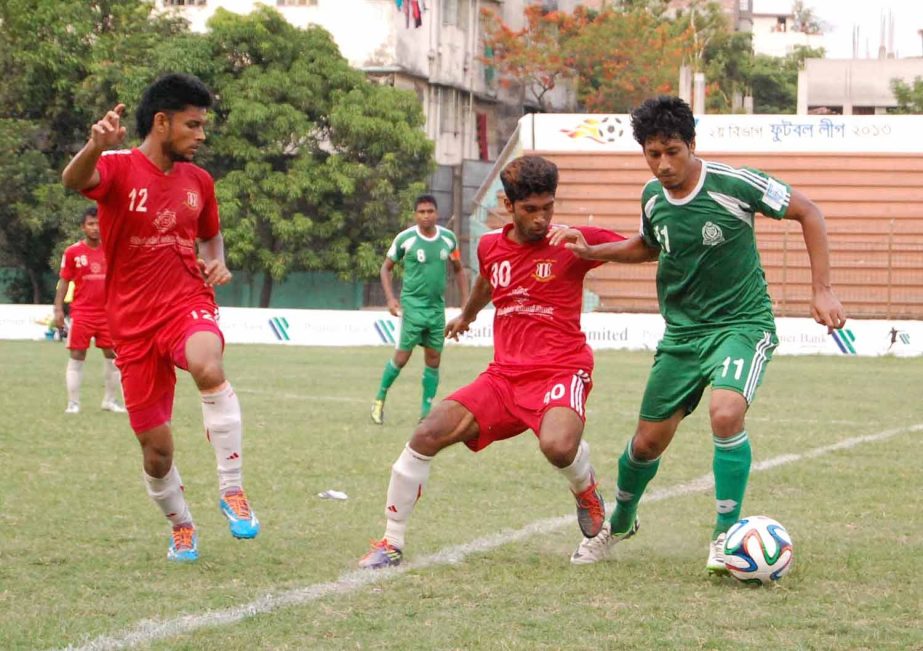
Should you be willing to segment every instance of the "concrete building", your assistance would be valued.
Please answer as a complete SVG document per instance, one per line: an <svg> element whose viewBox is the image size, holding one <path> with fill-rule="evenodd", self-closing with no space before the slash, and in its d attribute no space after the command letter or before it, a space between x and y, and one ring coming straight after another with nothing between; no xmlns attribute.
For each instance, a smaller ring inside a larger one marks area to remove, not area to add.
<svg viewBox="0 0 923 651"><path fill-rule="evenodd" d="M466 160L494 160L525 109L521 89L500 87L494 70L478 61L483 52L481 10L491 9L513 28L522 27L524 7L530 0L271 0L157 0L158 8L181 12L195 31L206 31L208 18L220 7L241 14L249 13L262 4L276 8L291 24L301 27L317 25L329 30L346 60L379 82L415 91L426 115L426 133L435 144L435 155L438 165L455 166ZM576 99L573 91L567 87L555 90L549 104L556 109L572 108ZM547 8L571 11L579 2L575 0L541 0Z"/></svg>
<svg viewBox="0 0 923 651"><path fill-rule="evenodd" d="M923 58L910 58L902 59L885 58L881 59L807 59L803 70L799 72L797 114L818 113L869 115L886 113L888 109L898 106L890 86L893 79L900 79L911 85L915 78L923 77Z"/></svg>

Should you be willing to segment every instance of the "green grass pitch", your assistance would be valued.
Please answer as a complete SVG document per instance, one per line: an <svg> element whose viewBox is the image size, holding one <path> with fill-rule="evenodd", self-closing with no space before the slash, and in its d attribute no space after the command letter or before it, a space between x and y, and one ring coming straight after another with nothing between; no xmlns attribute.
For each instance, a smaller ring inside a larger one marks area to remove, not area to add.
<svg viewBox="0 0 923 651"><path fill-rule="evenodd" d="M198 399L190 378L181 374L174 417L176 458L199 529L201 561L180 567L166 561L168 527L142 488L139 450L125 416L98 411L102 393L102 356L91 350L84 375L83 414L65 416L65 351L58 343L0 342L0 649L26 649L137 644L152 649L859 649L923 649L923 541L920 392L923 366L917 358L775 357L748 417L755 462L818 450L752 474L744 512L778 518L795 539L795 569L776 587L756 589L705 575L704 565L714 506L710 490L688 490L641 506L641 533L617 547L610 562L574 568L567 561L580 536L574 520L521 534L531 524L573 514L573 503L563 479L543 460L530 433L473 455L460 445L439 455L408 531L407 569L367 584L351 583L356 561L384 528L383 505L390 469L418 417L422 357L418 352L392 388L383 428L369 423L368 410L390 350L230 346L225 357L228 374L240 396L245 418L245 484L265 530L255 541L234 541L217 509L214 456L203 435ZM586 434L607 501L613 499L617 458L632 433L651 353L598 352ZM706 409L701 408L682 425L650 490L682 486L710 472L712 454ZM490 350L454 347L445 352L439 398L470 380L488 363ZM276 605L267 612L217 625L215 616L267 598ZM452 563L433 559L442 549L493 540ZM884 432L894 435L831 450L837 442ZM347 501L321 500L316 494L330 488L347 492Z"/></svg>

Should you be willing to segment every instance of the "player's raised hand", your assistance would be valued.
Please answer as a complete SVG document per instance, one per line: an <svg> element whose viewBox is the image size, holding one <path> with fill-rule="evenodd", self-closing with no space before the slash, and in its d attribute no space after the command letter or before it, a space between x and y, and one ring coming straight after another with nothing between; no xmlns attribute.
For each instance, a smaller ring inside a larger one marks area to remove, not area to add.
<svg viewBox="0 0 923 651"><path fill-rule="evenodd" d="M121 123L121 117L125 109L125 104L119 103L102 118L92 126L90 138L97 147L101 149L109 149L120 145L124 140L126 133L126 129Z"/></svg>
<svg viewBox="0 0 923 651"><path fill-rule="evenodd" d="M827 326L829 334L838 329L842 328L846 322L846 317L844 308L832 290L828 288L825 288L814 292L811 305L811 314L817 323Z"/></svg>
<svg viewBox="0 0 923 651"><path fill-rule="evenodd" d="M453 340L458 341L459 336L469 331L470 322L460 315L452 319L446 323L445 332L445 337Z"/></svg>
<svg viewBox="0 0 923 651"><path fill-rule="evenodd" d="M224 262L220 260L213 260L206 262L201 258L197 260L200 269L205 279L206 284L210 286L223 285L229 282L232 278L232 274L227 268Z"/></svg>
<svg viewBox="0 0 923 651"><path fill-rule="evenodd" d="M566 248L572 251L579 257L587 257L589 253L589 246L583 234L580 230L572 228L556 228L550 230L548 235L550 245L555 246L563 244Z"/></svg>

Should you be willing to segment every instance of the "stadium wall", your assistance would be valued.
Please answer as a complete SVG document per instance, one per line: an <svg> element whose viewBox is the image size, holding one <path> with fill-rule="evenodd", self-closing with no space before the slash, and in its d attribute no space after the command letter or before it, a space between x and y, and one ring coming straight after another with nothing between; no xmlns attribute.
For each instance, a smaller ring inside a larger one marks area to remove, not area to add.
<svg viewBox="0 0 923 651"><path fill-rule="evenodd" d="M314 346L395 346L400 330L400 321L383 310L350 311L237 308L220 308L221 327L229 344L264 344ZM831 335L809 318L778 318L777 325L780 346L775 353L783 355L804 355L808 354L878 356L882 355L923 356L923 321L850 320L845 328ZM659 315L590 312L582 314L582 326L593 349L653 350L663 334L663 321ZM52 305L0 305L0 339L55 340L54 329L49 327ZM492 347L492 311L486 309L459 343L449 341L448 345ZM459 314L456 308L446 311L449 318Z"/></svg>
<svg viewBox="0 0 923 651"><path fill-rule="evenodd" d="M697 154L733 165L758 167L788 182L814 200L825 213L830 240L833 284L850 317L923 320L923 157L923 116L838 116L704 115L697 118ZM538 153L556 161L561 171L555 220L572 225L592 223L627 234L636 232L639 222L641 189L651 175L632 136L629 115L526 115L476 197L468 229L474 236L501 225L508 217L498 207L502 190L498 172L511 158L524 153ZM810 276L808 258L797 223L760 218L756 221L758 243L777 317L799 317L809 314ZM643 265L604 265L592 273L586 286L596 295L596 309L617 312L656 312L655 264ZM474 264L469 248L468 265Z"/></svg>

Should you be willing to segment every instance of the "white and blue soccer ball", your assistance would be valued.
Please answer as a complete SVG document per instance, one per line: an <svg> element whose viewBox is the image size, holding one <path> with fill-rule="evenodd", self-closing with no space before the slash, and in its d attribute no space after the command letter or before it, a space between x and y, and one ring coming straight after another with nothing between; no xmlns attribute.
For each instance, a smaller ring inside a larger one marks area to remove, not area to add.
<svg viewBox="0 0 923 651"><path fill-rule="evenodd" d="M790 571L793 559L793 547L791 537L785 528L774 519L764 516L750 516L740 520L728 530L724 545L725 564L731 575L742 582L766 585L778 580Z"/></svg>

